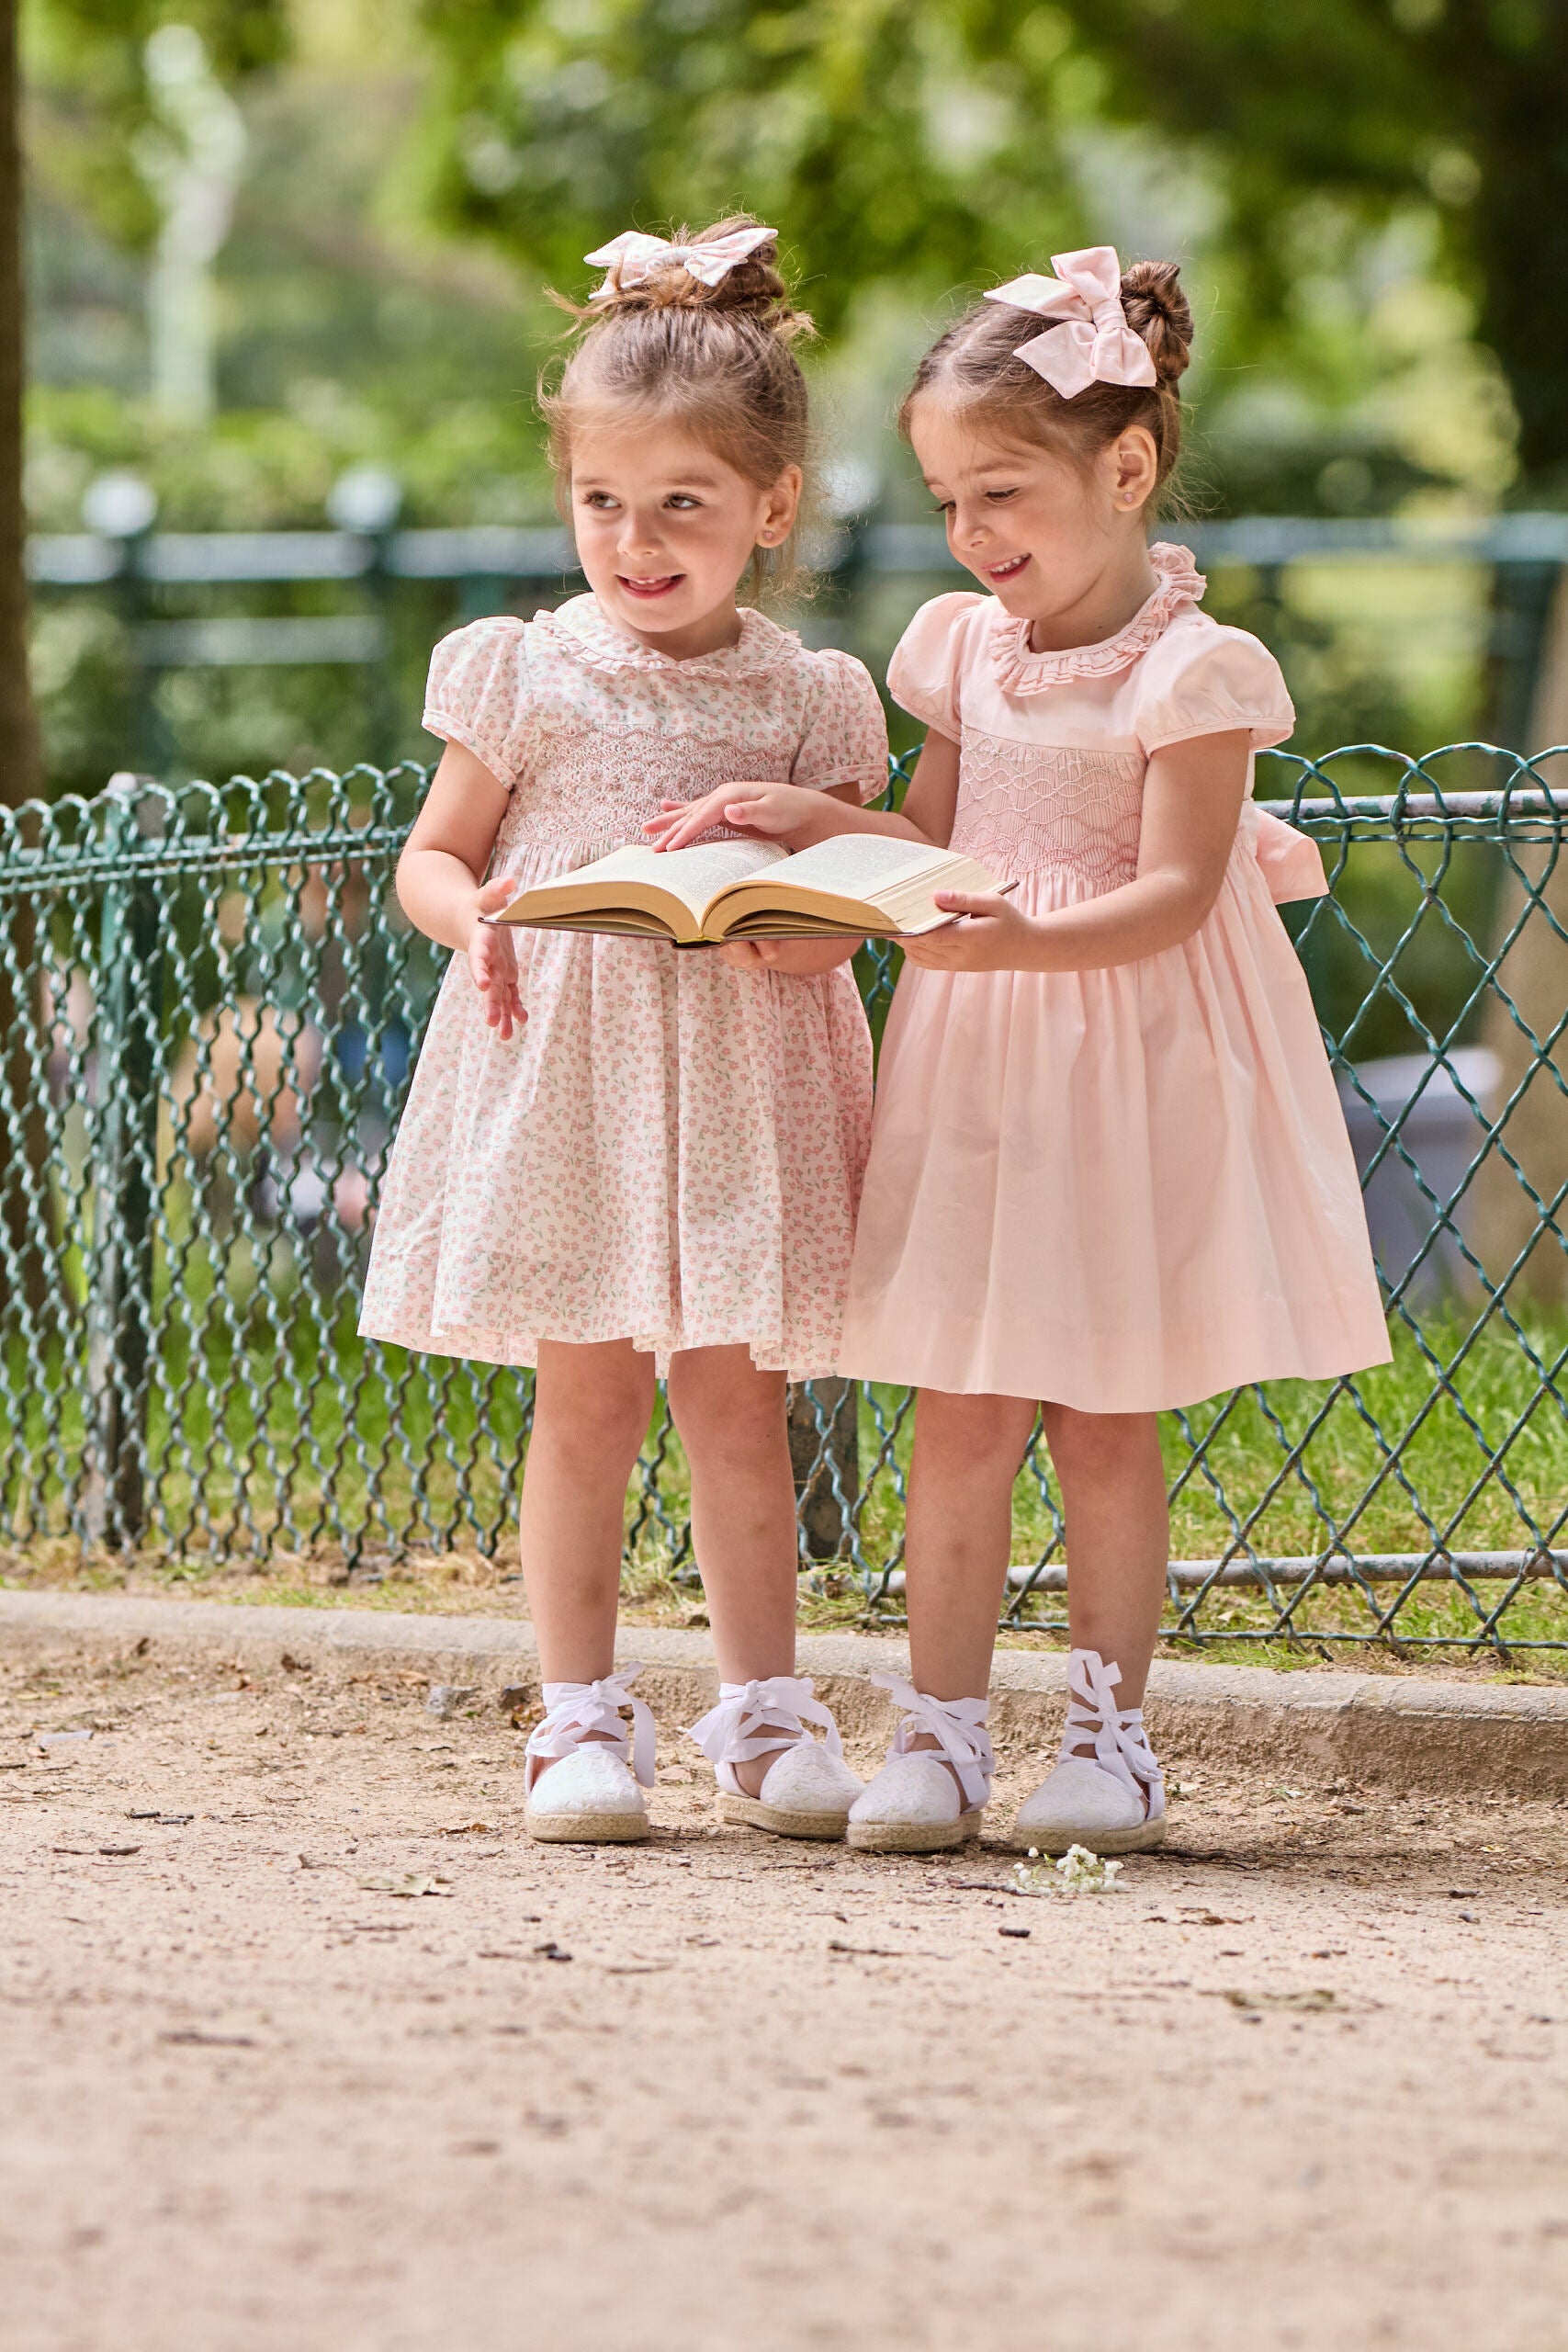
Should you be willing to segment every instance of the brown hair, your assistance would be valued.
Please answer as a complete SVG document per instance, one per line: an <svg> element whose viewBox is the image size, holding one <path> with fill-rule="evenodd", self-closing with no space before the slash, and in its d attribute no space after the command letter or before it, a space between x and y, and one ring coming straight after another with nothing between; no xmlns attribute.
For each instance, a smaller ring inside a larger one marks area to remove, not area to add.
<svg viewBox="0 0 1568 2352"><path fill-rule="evenodd" d="M675 262L655 264L646 277L624 286L613 267L605 295L582 305L551 295L574 319L581 335L554 386L540 379L538 398L561 496L570 480L573 428L588 411L607 406L679 423L750 483L770 488L792 464L806 469L809 453L808 396L805 379L791 345L813 331L810 316L796 309L778 267L777 242L770 238L710 288ZM779 546L756 549L744 583L752 594L777 594L794 583L799 514L795 528ZM761 223L736 214L695 232L679 227L671 236L677 245L704 245Z"/></svg>
<svg viewBox="0 0 1568 2352"><path fill-rule="evenodd" d="M921 361L898 414L899 430L908 438L914 401L929 391L953 400L976 424L995 426L1005 435L1085 462L1132 425L1146 426L1156 443L1158 487L1168 481L1181 450L1181 407L1178 384L1188 365L1193 329L1191 314L1174 262L1135 262L1121 275L1121 300L1128 323L1150 349L1158 378L1154 387L1094 383L1068 401L1015 354L1044 323L1036 314L985 299L976 303L943 334Z"/></svg>

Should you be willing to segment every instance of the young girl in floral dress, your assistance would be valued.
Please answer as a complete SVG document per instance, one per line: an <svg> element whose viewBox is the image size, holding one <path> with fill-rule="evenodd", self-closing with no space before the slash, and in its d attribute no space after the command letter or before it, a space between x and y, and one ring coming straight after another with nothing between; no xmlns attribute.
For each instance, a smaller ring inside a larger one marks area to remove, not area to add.
<svg viewBox="0 0 1568 2352"><path fill-rule="evenodd" d="M649 941L486 926L516 890L636 841L660 803L773 781L853 806L886 785L886 729L874 683L851 657L816 650L736 598L744 581L786 568L807 460L807 393L790 343L809 323L789 305L771 229L738 219L676 243L629 232L589 259L608 267L546 417L589 593L527 621L504 616L463 628L435 649L423 724L447 744L398 868L399 897L414 924L454 952L427 1034L382 1194L360 1328L384 1341L538 1370L521 1513L522 1563L545 1683L546 1717L529 1740L528 1827L536 1838L617 1841L646 1834L652 1719L613 1666L626 1487L649 1422L657 1368L691 1464L694 1532L723 1680L719 1706L695 1728L732 1816L792 1835L840 1836L860 1783L842 1762L837 1729L793 1670L796 1554L784 1384L835 1369L870 1119L871 1045L843 943L682 952Z"/></svg>
<svg viewBox="0 0 1568 2352"><path fill-rule="evenodd" d="M1202 615L1203 582L1182 548L1146 542L1145 517L1176 458L1191 320L1172 264L1120 265L1105 247L1055 256L1056 277L1021 277L971 308L921 362L902 420L956 555L987 593L942 595L917 614L894 656L889 689L930 730L901 817L818 808L790 790L719 799L660 831L671 842L720 808L730 822L805 843L828 828L872 824L952 844L1019 886L1012 896L948 896L955 924L911 942L887 1028L840 1370L919 1386L906 1554L912 1681L889 1684L904 1716L888 1761L851 1813L852 1844L920 1851L957 1843L978 1825L993 1772L986 1692L1010 1550L1011 1487L1039 1411L1065 1499L1071 1637L1068 1719L1058 1763L1013 1825L1021 1847L1131 1851L1164 1836L1164 1792L1139 1706L1160 1621L1169 1527L1156 1414L1245 1382L1345 1374L1389 1356L1353 1159L1306 983L1272 902L1324 890L1317 852L1250 801L1255 750L1288 737L1294 718L1277 663L1256 639Z"/></svg>

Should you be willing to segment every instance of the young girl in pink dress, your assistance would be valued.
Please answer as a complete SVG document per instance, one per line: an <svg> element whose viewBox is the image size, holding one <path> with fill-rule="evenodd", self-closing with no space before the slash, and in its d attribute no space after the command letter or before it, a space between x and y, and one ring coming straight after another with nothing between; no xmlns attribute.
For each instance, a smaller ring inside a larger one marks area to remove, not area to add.
<svg viewBox="0 0 1568 2352"><path fill-rule="evenodd" d="M517 889L635 842L661 802L770 780L853 806L886 783L886 726L872 679L845 654L815 650L736 598L744 577L775 573L788 556L807 453L807 398L773 231L741 219L677 244L630 232L589 259L609 266L547 418L589 592L529 621L501 616L460 629L435 649L423 724L447 744L398 868L399 897L414 924L454 951L423 1048L381 1199L360 1329L383 1341L538 1369L521 1513L522 1562L545 1688L546 1719L529 1739L528 1828L537 1838L605 1841L646 1835L652 1719L613 1668L626 1483L649 1423L658 1366L691 1464L694 1537L724 1680L719 1706L695 1728L733 1816L796 1836L840 1836L858 1789L829 1719L793 1672L796 1552L784 1383L835 1369L870 1119L870 1039L847 959L854 943L688 951L617 937L486 927Z"/></svg>
<svg viewBox="0 0 1568 2352"><path fill-rule="evenodd" d="M948 330L920 366L902 419L956 554L987 593L943 594L917 614L893 658L891 693L930 729L901 818L826 808L778 789L722 805L729 820L806 842L829 826L880 825L953 845L1019 886L1010 896L947 897L959 922L910 943L886 1038L840 1371L919 1386L906 1555L912 1682L889 1684L904 1715L889 1760L852 1810L852 1844L923 1851L955 1844L978 1825L992 1775L986 1691L1010 1549L1011 1488L1039 1410L1065 1501L1071 1636L1068 1719L1058 1764L1017 1815L1013 1842L1058 1853L1076 1841L1110 1853L1155 1845L1164 1834L1164 1791L1139 1709L1161 1612L1169 1526L1156 1414L1245 1382L1345 1374L1389 1356L1353 1160L1307 986L1272 902L1324 890L1317 852L1250 801L1255 750L1287 738L1294 718L1277 663L1257 639L1202 615L1203 582L1183 548L1146 542L1145 517L1176 458L1191 321L1173 265L1120 265L1101 247L995 290Z"/></svg>

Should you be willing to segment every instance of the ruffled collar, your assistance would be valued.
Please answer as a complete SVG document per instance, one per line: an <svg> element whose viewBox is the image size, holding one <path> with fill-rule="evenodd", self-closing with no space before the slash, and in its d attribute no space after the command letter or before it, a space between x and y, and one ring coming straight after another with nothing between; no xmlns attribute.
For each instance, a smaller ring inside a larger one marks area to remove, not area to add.
<svg viewBox="0 0 1568 2352"><path fill-rule="evenodd" d="M1201 599L1207 582L1197 571L1189 549L1162 541L1150 547L1150 560L1158 578L1156 588L1128 623L1112 637L1090 646L1043 652L1032 651L1028 642L1030 621L999 611L993 624L990 652L994 674L1004 693L1025 695L1074 681L1104 677L1124 669L1151 648L1180 608Z"/></svg>
<svg viewBox="0 0 1568 2352"><path fill-rule="evenodd" d="M752 608L740 608L740 635L735 643L704 655L679 661L640 643L614 628L591 592L572 598L555 609L536 614L536 622L566 651L590 667L607 672L633 671L736 677L773 669L800 651L800 639Z"/></svg>

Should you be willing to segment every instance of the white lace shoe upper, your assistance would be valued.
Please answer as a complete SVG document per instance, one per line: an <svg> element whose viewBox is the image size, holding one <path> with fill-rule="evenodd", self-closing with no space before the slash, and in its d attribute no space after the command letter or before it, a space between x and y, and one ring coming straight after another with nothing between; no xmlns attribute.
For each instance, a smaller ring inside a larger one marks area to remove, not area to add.
<svg viewBox="0 0 1568 2352"><path fill-rule="evenodd" d="M785 1835L835 1838L842 1836L849 1811L863 1785L843 1759L841 1738L830 1712L815 1700L809 1678L773 1677L742 1683L721 1683L718 1703L687 1733L714 1765L723 1810L728 1818ZM776 1752L755 1799L741 1788L735 1766ZM807 1722L821 1726L825 1738L818 1743L806 1727Z"/></svg>
<svg viewBox="0 0 1568 2352"><path fill-rule="evenodd" d="M642 1790L654 1781L655 1731L651 1712L628 1688L640 1668L634 1666L591 1683L547 1683L543 1687L547 1713L527 1741L526 1757L549 1759L526 1793L526 1827L535 1838L565 1841L623 1841L647 1835L648 1822ZM623 1719L623 1709L631 1713L630 1734Z"/></svg>
<svg viewBox="0 0 1568 2352"><path fill-rule="evenodd" d="M1119 1709L1114 1694L1122 1671L1093 1650L1073 1650L1068 1658L1069 1706L1059 1758L1048 1778L1026 1799L1014 1823L1010 1843L1057 1855L1076 1842L1101 1854L1131 1851L1160 1843L1165 1834L1165 1793L1160 1768L1148 1744L1141 1709ZM1093 1742L1093 1756L1076 1753L1087 1742Z"/></svg>
<svg viewBox="0 0 1568 2352"><path fill-rule="evenodd" d="M977 1827L994 1771L993 1751L987 1726L987 1699L937 1700L897 1677L879 1673L872 1678L904 1713L885 1763L850 1811L849 1840L863 1850L934 1851L958 1844ZM923 1733L938 1741L935 1748L914 1749L913 1741Z"/></svg>

